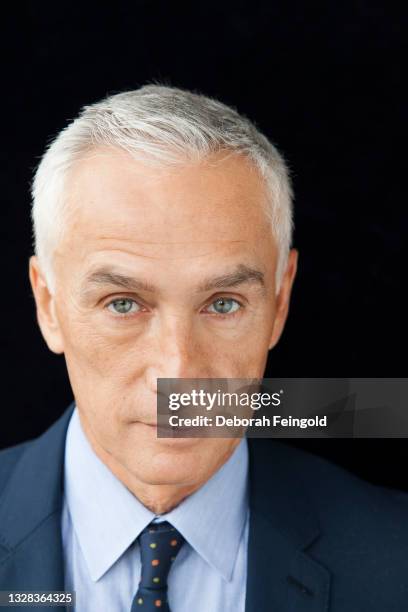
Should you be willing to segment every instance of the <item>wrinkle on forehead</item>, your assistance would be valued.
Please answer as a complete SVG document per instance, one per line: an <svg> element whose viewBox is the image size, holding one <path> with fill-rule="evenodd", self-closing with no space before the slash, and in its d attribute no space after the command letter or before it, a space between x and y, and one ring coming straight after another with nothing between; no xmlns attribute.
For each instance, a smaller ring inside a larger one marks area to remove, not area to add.
<svg viewBox="0 0 408 612"><path fill-rule="evenodd" d="M157 244L151 245L152 249L145 248L143 251L136 248L130 250L125 248L91 248L83 249L83 263L90 259L98 261L105 258L110 254L117 254L147 260L164 261L191 260L207 259L215 256L224 257L228 255L242 254L244 245L247 241L232 241L233 245L224 240L224 247L228 244L229 248L222 249L220 244L214 240L214 243L203 243L198 246L193 242L161 245L161 249ZM70 249L65 249L56 253L57 257L62 260L71 258L72 252Z"/></svg>
<svg viewBox="0 0 408 612"><path fill-rule="evenodd" d="M99 238L96 240L102 244L101 250L108 251L114 251L127 253L133 256L151 259L178 259L206 257L214 254L214 250L224 253L228 252L232 253L242 249L249 242L245 240L228 240L224 239L209 241L193 241L189 240L183 241L144 241L128 239L127 241L120 240L120 243L124 242L131 243L134 248L123 248L122 243L119 248L104 246L105 240L110 242L111 246L116 242L110 238Z"/></svg>

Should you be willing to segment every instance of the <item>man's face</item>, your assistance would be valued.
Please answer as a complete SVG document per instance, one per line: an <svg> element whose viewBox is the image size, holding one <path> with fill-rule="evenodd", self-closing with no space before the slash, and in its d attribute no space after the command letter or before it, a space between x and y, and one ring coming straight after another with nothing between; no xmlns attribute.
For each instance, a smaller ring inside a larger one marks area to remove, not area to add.
<svg viewBox="0 0 408 612"><path fill-rule="evenodd" d="M71 384L82 422L93 444L141 481L152 484L193 483L222 463L240 440L234 439L157 439L156 434L156 378L262 378L269 348L276 343L283 326L296 265L287 273L286 292L280 300L276 296L275 276L277 253L270 227L266 220L267 195L264 184L253 165L243 157L214 155L205 161L169 169L157 169L135 161L124 152L100 147L75 165L67 183L68 204L74 212L68 226L66 239L60 244L55 257L57 288L55 299L50 297L56 324L51 330L42 311L45 307L36 293L40 325L50 348L56 352L64 352Z"/></svg>

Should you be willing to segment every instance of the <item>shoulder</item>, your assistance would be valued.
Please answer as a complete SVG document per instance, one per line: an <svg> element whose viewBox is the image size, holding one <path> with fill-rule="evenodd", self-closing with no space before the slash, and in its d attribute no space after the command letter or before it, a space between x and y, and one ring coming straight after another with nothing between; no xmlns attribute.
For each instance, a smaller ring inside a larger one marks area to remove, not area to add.
<svg viewBox="0 0 408 612"><path fill-rule="evenodd" d="M408 531L408 493L401 491L373 484L363 479L334 463L317 455L282 442L267 440L257 440L264 448L260 450L265 461L269 463L268 470L270 474L275 469L283 470L287 477L287 485L289 489L292 485L289 477L301 482L302 488L323 525L347 524L358 523L364 521L366 528L376 527L380 520L384 526L384 521L389 520L395 531L399 524L404 531Z"/></svg>
<svg viewBox="0 0 408 612"><path fill-rule="evenodd" d="M290 462L292 468L300 479L307 490L308 495L316 505L324 506L322 512L336 509L339 512L347 510L357 512L358 508L365 509L370 508L373 518L382 509L386 512L408 511L408 493L368 482L355 474L329 460L302 449L280 443L285 461Z"/></svg>
<svg viewBox="0 0 408 612"><path fill-rule="evenodd" d="M14 483L18 488L30 485L35 480L38 486L49 481L43 477L48 473L51 479L60 477L63 463L65 446L65 439L70 419L76 406L73 401L54 422L39 436L7 448L0 451L0 498L5 490L7 483L17 469L17 477Z"/></svg>
<svg viewBox="0 0 408 612"><path fill-rule="evenodd" d="M34 441L30 440L12 446L2 450L0 450L0 497L8 480L19 460L27 449L32 443Z"/></svg>

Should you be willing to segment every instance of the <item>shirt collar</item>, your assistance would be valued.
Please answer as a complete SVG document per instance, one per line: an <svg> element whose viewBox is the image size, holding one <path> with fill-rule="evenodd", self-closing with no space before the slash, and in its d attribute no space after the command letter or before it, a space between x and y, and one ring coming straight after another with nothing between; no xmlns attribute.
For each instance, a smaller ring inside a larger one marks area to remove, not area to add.
<svg viewBox="0 0 408 612"><path fill-rule="evenodd" d="M199 489L180 503L175 509L158 517L141 503L96 455L82 429L77 408L75 407L67 431L65 451L65 499L80 546L93 581L100 579L133 542L144 528L154 519L167 520L183 535L186 540L207 563L221 574L226 581L231 579L240 541L248 512L248 452L246 438L242 439L230 457L212 477Z"/></svg>

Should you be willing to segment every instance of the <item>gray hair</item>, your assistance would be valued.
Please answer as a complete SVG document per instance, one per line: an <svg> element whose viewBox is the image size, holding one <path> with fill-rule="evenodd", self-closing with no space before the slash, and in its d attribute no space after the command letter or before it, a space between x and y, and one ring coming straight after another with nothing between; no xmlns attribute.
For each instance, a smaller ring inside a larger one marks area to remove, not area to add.
<svg viewBox="0 0 408 612"><path fill-rule="evenodd" d="M212 153L224 150L243 154L253 162L266 182L269 205L266 211L278 250L278 259L276 273L276 287L280 286L292 240L293 220L293 194L287 164L276 148L257 128L255 124L232 108L214 99L195 92L158 84L150 84L137 89L107 96L99 102L83 106L77 118L72 121L48 144L35 172L31 187L32 202L31 217L33 225L33 247L51 294L55 292L55 281L53 265L53 252L63 237L68 213L66 202L65 184L68 171L76 160L80 160L87 152L100 145L112 146L128 152L134 158L150 164L173 164L189 160L198 160Z"/></svg>

